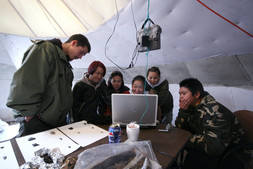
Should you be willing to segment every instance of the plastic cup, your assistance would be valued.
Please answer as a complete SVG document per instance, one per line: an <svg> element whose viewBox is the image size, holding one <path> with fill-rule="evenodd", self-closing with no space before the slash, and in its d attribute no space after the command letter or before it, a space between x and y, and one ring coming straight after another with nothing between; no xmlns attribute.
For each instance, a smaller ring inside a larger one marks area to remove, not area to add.
<svg viewBox="0 0 253 169"><path fill-rule="evenodd" d="M138 141L140 130L140 126L137 124L128 124L126 128L126 129L128 140L133 141Z"/></svg>

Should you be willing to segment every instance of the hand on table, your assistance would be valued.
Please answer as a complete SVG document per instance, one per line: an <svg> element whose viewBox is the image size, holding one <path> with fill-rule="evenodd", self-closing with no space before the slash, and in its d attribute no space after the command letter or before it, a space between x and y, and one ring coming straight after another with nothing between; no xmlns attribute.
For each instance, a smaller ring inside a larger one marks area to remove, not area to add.
<svg viewBox="0 0 253 169"><path fill-rule="evenodd" d="M33 118L33 116L26 116L25 119L26 123L27 122Z"/></svg>

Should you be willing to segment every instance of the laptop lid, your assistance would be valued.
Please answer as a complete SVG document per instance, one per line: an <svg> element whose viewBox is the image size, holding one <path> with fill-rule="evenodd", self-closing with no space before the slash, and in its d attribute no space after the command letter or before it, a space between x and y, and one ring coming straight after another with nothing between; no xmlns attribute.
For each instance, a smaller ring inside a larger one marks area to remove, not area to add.
<svg viewBox="0 0 253 169"><path fill-rule="evenodd" d="M112 94L112 122L114 123L118 123L122 126L125 126L131 122L135 121L138 124L142 127L147 126L147 127L156 126L157 116L158 100L158 96L154 94L151 95L147 94Z"/></svg>

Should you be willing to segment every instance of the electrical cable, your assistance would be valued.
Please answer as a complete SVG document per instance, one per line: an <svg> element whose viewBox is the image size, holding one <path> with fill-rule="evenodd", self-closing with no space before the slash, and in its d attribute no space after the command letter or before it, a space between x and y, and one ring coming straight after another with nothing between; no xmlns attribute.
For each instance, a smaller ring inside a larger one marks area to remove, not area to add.
<svg viewBox="0 0 253 169"><path fill-rule="evenodd" d="M146 83L147 79L145 78L144 87L145 97L146 105L147 105L145 110L142 115L140 120L140 124L142 124L142 120L144 117L148 109L149 105L146 94L145 90L146 92ZM146 53L146 64L145 73L145 77L147 75L148 60L148 58L149 48Z"/></svg>
<svg viewBox="0 0 253 169"><path fill-rule="evenodd" d="M133 52L132 57L130 64L128 68L125 69L128 69L134 67L135 63L136 64L139 54L138 50L139 46L138 44L137 44Z"/></svg>
<svg viewBox="0 0 253 169"><path fill-rule="evenodd" d="M128 69L134 67L134 66L136 63L138 58L139 52L138 53L139 44L137 43L132 55L132 58L128 68L125 69ZM137 33L137 28L134 15L132 3L132 0L131 1L131 9L132 17L134 24L136 32L135 31L136 37L136 42L138 42Z"/></svg>
<svg viewBox="0 0 253 169"><path fill-rule="evenodd" d="M132 0L131 1L131 8L132 16L134 23L136 31L137 34L137 28L134 15L132 5ZM136 37L137 37L137 36L136 35Z"/></svg>
<svg viewBox="0 0 253 169"><path fill-rule="evenodd" d="M146 95L146 91L145 93L146 89L146 82L147 80L145 76L145 81L146 80L144 83L144 89L145 95L146 105L147 103L146 109L143 113L140 120L140 124L142 124L142 120L146 113L148 109L149 105ZM146 53L146 62L145 75L146 77L147 73L148 61L148 55L150 50L149 47ZM148 0L148 10L147 19L149 22L149 12L150 0ZM149 32L148 30L148 34L149 36Z"/></svg>
<svg viewBox="0 0 253 169"><path fill-rule="evenodd" d="M251 37L253 37L253 35L248 32L237 25L235 24L231 21L227 19L221 15L210 8L205 4L201 1L199 0L196 1L198 2L212 12L218 16L226 21L231 24L245 33Z"/></svg>
<svg viewBox="0 0 253 169"><path fill-rule="evenodd" d="M109 41L113 35L115 31L116 27L119 17L118 9L116 0L115 0L115 4L117 12L117 16L116 21L114 26L113 31L109 37L105 44L105 55L109 61L110 61L121 70L124 71L124 70L132 68L136 64L138 57L139 54L138 49L139 45L137 44L133 52L130 64L129 65L127 68L123 68L118 65L109 58L107 54L107 46ZM134 15L132 5L132 0L131 1L131 9L133 21L135 26L136 34L136 40L137 38L137 28Z"/></svg>
<svg viewBox="0 0 253 169"><path fill-rule="evenodd" d="M172 158L173 161L176 161L173 156L174 155L169 154L165 152L160 151L158 147L156 145L152 144L152 147L157 150L160 154L164 155L170 158ZM138 141L145 141L145 140L138 139ZM152 148L148 149L151 150L152 150ZM148 144L146 142L144 143ZM148 147L150 146L148 145L147 145ZM153 154L151 153L150 153L151 155Z"/></svg>
<svg viewBox="0 0 253 169"><path fill-rule="evenodd" d="M110 59L107 55L107 46L109 41L113 35L115 31L116 27L119 17L118 9L116 0L115 1L116 10L117 12L117 16L115 24L112 32L105 44L105 52L104 50L105 54L105 55L107 58L109 60L116 66L120 69L123 70L123 69Z"/></svg>
<svg viewBox="0 0 253 169"><path fill-rule="evenodd" d="M173 161L176 161L173 156L174 155L169 154L165 152L159 151L161 150L157 149L159 148L153 145L152 146L153 148L157 150L160 154L164 155L170 158L172 158Z"/></svg>

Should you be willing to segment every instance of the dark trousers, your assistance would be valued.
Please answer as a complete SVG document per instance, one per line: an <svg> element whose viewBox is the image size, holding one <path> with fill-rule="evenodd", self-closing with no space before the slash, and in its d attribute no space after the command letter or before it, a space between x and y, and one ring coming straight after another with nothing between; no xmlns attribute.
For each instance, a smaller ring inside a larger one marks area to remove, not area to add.
<svg viewBox="0 0 253 169"><path fill-rule="evenodd" d="M217 156L208 155L208 154L198 151L189 151L186 156L184 161L182 169L216 169L219 161L219 157Z"/></svg>
<svg viewBox="0 0 253 169"><path fill-rule="evenodd" d="M205 153L197 151L189 151L186 156L184 161L182 169L244 169L245 167L244 163L239 160L232 155L227 158L226 159L222 164L219 163L221 158L221 156L215 156L209 155Z"/></svg>
<svg viewBox="0 0 253 169"><path fill-rule="evenodd" d="M21 122L20 123L19 134L16 136L19 137L24 136L40 132L54 128L54 127L49 125L41 120L36 116L35 116L27 122L24 120Z"/></svg>

